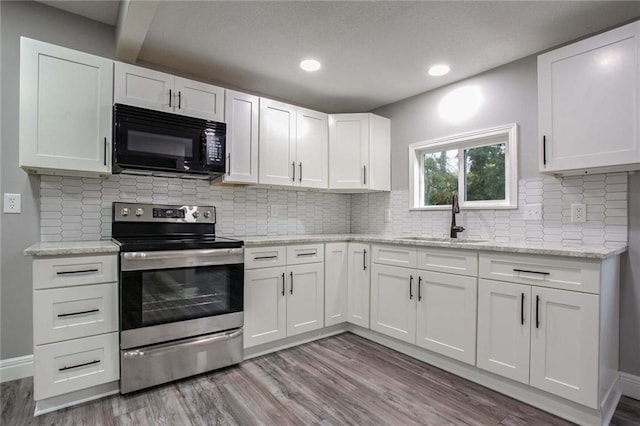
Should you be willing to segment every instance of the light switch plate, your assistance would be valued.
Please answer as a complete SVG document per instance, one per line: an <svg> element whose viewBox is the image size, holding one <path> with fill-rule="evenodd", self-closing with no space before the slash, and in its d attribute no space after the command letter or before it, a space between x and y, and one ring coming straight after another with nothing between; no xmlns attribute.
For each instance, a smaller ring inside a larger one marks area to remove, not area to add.
<svg viewBox="0 0 640 426"><path fill-rule="evenodd" d="M21 194L4 193L3 211L4 213L17 214L21 213Z"/></svg>
<svg viewBox="0 0 640 426"><path fill-rule="evenodd" d="M270 216L273 217L277 217L278 215L278 205L274 204L270 205Z"/></svg>
<svg viewBox="0 0 640 426"><path fill-rule="evenodd" d="M525 220L529 221L540 220L542 219L542 205L540 204L529 204L525 206Z"/></svg>

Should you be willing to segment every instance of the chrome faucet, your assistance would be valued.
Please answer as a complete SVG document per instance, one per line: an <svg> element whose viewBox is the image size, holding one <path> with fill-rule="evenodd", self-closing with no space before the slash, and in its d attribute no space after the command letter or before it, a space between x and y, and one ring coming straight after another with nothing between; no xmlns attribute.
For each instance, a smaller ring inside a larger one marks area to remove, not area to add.
<svg viewBox="0 0 640 426"><path fill-rule="evenodd" d="M450 236L452 238L457 238L457 234L464 231L466 229L461 226L457 226L456 223L455 215L460 212L458 201L458 195L454 192L452 199L452 216Z"/></svg>

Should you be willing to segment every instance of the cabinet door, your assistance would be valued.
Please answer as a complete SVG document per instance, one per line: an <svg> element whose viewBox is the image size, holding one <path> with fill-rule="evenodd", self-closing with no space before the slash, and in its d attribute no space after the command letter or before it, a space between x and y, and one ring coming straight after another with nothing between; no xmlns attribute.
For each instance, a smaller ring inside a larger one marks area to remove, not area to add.
<svg viewBox="0 0 640 426"><path fill-rule="evenodd" d="M112 139L112 99L113 61L84 53L29 39L22 37L21 42L20 105L20 141L19 158L20 166L31 172L36 172L40 169L73 171L82 173L107 175L111 170L110 148Z"/></svg>
<svg viewBox="0 0 640 426"><path fill-rule="evenodd" d="M530 384L535 387L592 408L598 409L599 301L599 296L562 290L532 287L532 309Z"/></svg>
<svg viewBox="0 0 640 426"><path fill-rule="evenodd" d="M208 120L223 122L225 118L224 115L224 89L220 87L205 83L191 80L179 77L175 77L174 91L175 89L174 106L175 112L187 116L200 118Z"/></svg>
<svg viewBox="0 0 640 426"><path fill-rule="evenodd" d="M115 76L114 83L115 103L130 105L155 110L167 112L174 112L175 103L177 100L174 90L174 85L175 79L173 75L119 62L115 62Z"/></svg>
<svg viewBox="0 0 640 426"><path fill-rule="evenodd" d="M358 189L367 187L366 177L369 157L369 125L368 114L339 114L330 116L329 123L329 187L336 189Z"/></svg>
<svg viewBox="0 0 640 426"><path fill-rule="evenodd" d="M348 243L348 293L347 297L348 309L348 322L355 324L362 327L369 328L370 298L370 267L371 251L369 245L358 243Z"/></svg>
<svg viewBox="0 0 640 426"><path fill-rule="evenodd" d="M476 317L477 295L477 278L457 275L423 271L418 271L419 275L417 284L417 320L416 341L417 345L422 347L469 364L475 365L476 353Z"/></svg>
<svg viewBox="0 0 640 426"><path fill-rule="evenodd" d="M371 329L410 343L415 343L416 335L416 309L418 276L416 270L377 264L373 264L371 279Z"/></svg>
<svg viewBox="0 0 640 426"><path fill-rule="evenodd" d="M286 337L286 280L284 267L245 270L244 313L244 348L277 340Z"/></svg>
<svg viewBox="0 0 640 426"><path fill-rule="evenodd" d="M327 243L325 246L325 326L329 326L347 321L348 257L347 242L339 243Z"/></svg>
<svg viewBox="0 0 640 426"><path fill-rule="evenodd" d="M539 128L541 143L546 142L546 147L540 150L540 171L546 172L640 163L640 128L638 123L640 92L640 73L638 67L640 60L640 22L636 22L550 52L538 57Z"/></svg>
<svg viewBox="0 0 640 426"><path fill-rule="evenodd" d="M324 269L322 263L297 265L288 267L289 291L287 295L287 336L291 336L318 329L323 328L324 310Z"/></svg>
<svg viewBox="0 0 640 426"><path fill-rule="evenodd" d="M296 157L298 165L297 183L302 187L321 188L328 188L328 127L326 114L301 108L297 108L297 134Z"/></svg>
<svg viewBox="0 0 640 426"><path fill-rule="evenodd" d="M531 318L530 313L531 287L527 285L509 283L480 279L478 291L478 326L477 349L477 366L486 370L525 384L529 384L529 367Z"/></svg>
<svg viewBox="0 0 640 426"><path fill-rule="evenodd" d="M227 172L224 177L224 182L247 183L258 183L258 131L259 97L235 91L227 90L225 109L227 129L226 138L227 162Z"/></svg>
<svg viewBox="0 0 640 426"><path fill-rule="evenodd" d="M373 114L369 114L370 129L369 146L369 161L363 164L367 164L366 173L366 187L371 190L390 191L391 178L390 177L391 170L390 149L390 119L378 116Z"/></svg>
<svg viewBox="0 0 640 426"><path fill-rule="evenodd" d="M293 185L296 177L295 150L296 126L296 108L290 105L266 99L260 99L259 150L259 183L289 186Z"/></svg>

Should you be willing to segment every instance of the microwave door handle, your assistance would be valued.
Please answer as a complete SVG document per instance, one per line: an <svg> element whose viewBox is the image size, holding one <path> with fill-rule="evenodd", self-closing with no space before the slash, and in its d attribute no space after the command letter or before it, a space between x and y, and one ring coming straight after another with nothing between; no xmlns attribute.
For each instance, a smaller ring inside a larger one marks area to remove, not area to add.
<svg viewBox="0 0 640 426"><path fill-rule="evenodd" d="M205 162L206 153L207 137L206 130L202 132L201 140L199 156L200 156L200 163L203 169L204 169L206 165L206 160Z"/></svg>

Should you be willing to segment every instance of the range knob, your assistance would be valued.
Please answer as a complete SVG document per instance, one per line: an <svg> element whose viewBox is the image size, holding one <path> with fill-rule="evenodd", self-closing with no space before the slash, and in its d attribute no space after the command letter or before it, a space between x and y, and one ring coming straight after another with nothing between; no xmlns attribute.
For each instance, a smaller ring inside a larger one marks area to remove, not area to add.
<svg viewBox="0 0 640 426"><path fill-rule="evenodd" d="M138 208L137 210L136 208L136 213L135 213L138 217L143 215L144 211L142 208Z"/></svg>
<svg viewBox="0 0 640 426"><path fill-rule="evenodd" d="M128 216L130 211L129 212L129 208L122 208L121 213L122 216Z"/></svg>
<svg viewBox="0 0 640 426"><path fill-rule="evenodd" d="M205 211L204 213L204 217L207 218L207 219L211 217L211 212L209 211Z"/></svg>
<svg viewBox="0 0 640 426"><path fill-rule="evenodd" d="M196 220L200 215L200 213L198 211L194 211L192 214L192 215Z"/></svg>

